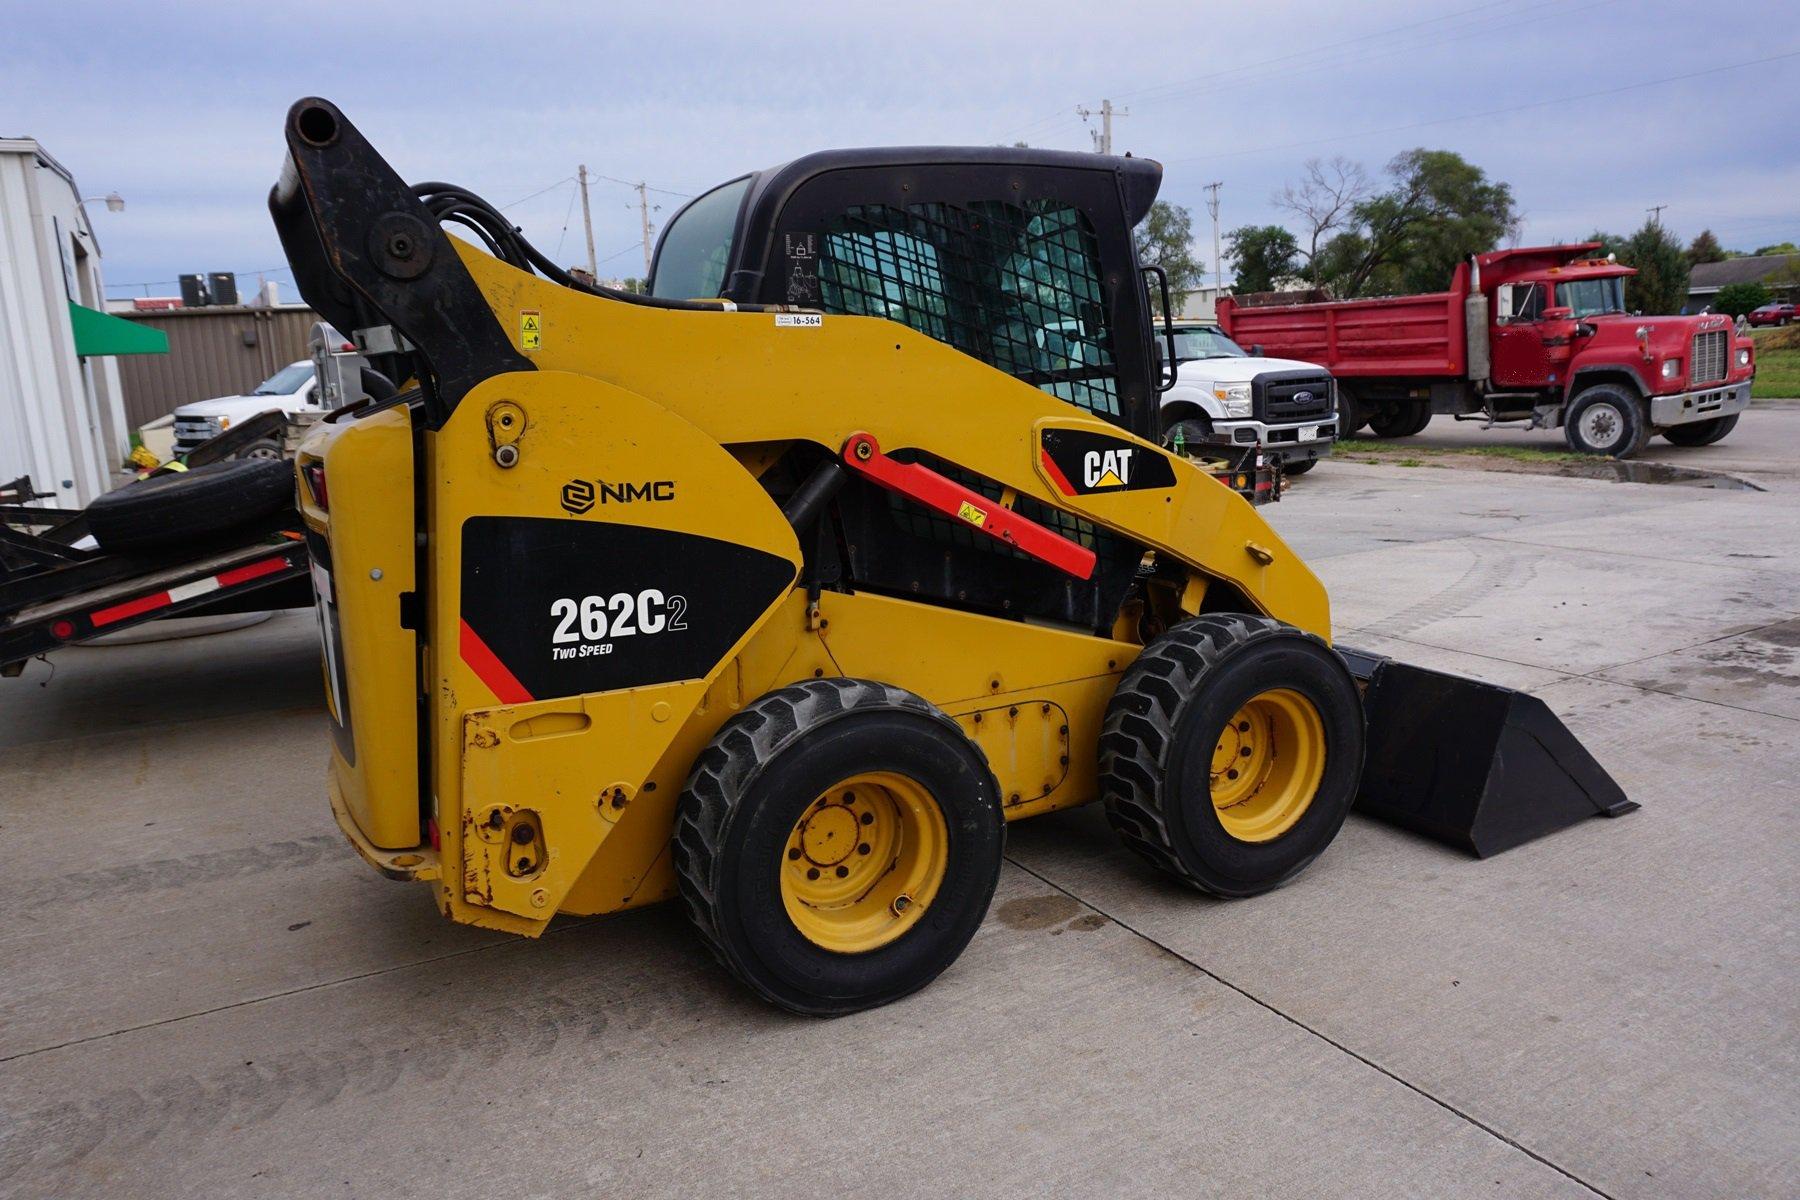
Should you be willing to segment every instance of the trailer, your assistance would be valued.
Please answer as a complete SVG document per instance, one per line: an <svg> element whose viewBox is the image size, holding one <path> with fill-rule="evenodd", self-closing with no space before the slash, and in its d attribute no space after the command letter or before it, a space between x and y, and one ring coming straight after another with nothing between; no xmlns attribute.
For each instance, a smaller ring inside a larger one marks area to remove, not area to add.
<svg viewBox="0 0 1800 1200"><path fill-rule="evenodd" d="M83 510L36 505L48 496L24 476L0 487L0 676L18 677L29 659L158 619L311 605L312 597L303 527L294 505L291 465L278 461L233 458L245 445L284 431L285 417L269 412L198 449L185 463L165 467L99 498Z"/></svg>
<svg viewBox="0 0 1800 1200"><path fill-rule="evenodd" d="M1624 311L1623 282L1636 271L1597 255L1600 242L1573 245L1499 250L1457 264L1446 291L1408 296L1300 303L1249 303L1225 296L1219 303L1219 324L1233 339L1273 354L1319 362L1338 380L1341 437L1367 426L1379 437L1406 437L1422 431L1434 415L1540 428L1562 428L1571 450L1622 458L1637 454L1654 434L1682 446L1708 445L1727 436L1750 401L1755 349L1722 315L1648 316Z"/></svg>

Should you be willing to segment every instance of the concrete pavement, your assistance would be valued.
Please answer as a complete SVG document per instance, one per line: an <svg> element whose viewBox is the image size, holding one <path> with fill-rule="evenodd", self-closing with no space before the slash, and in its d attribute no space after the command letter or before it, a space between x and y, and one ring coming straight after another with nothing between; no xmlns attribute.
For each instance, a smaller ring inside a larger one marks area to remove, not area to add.
<svg viewBox="0 0 1800 1200"><path fill-rule="evenodd" d="M1800 1187L1800 970L1796 966L1795 796L1800 795L1800 494L1771 463L1772 491L1745 493L1332 462L1300 481L1270 517L1331 587L1343 641L1533 690L1559 711L1643 809L1478 862L1359 817L1300 881L1255 901L1219 904L1176 890L1123 853L1091 809L1015 825L994 911L962 960L926 992L883 1010L830 1022L794 1020L751 1001L711 964L673 908L561 924L533 943L446 924L421 889L380 880L341 844L321 795L325 748L310 613L196 641L72 650L0 685L0 830L15 884L0 942L0 1196L593 1195L1616 1196L1793 1195ZM1773 416L1747 449L1800 434L1799 411Z"/></svg>

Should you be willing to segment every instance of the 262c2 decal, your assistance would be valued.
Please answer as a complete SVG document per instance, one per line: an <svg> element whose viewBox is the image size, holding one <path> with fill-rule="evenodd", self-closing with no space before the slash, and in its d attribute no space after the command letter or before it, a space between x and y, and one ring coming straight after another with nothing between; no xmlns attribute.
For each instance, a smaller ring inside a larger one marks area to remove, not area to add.
<svg viewBox="0 0 1800 1200"><path fill-rule="evenodd" d="M558 598L550 606L550 615L557 623L552 634L552 657L560 659L612 653L611 640L639 635L652 635L686 630L687 599L679 595L666 596L660 589L645 589L634 594L629 592Z"/></svg>

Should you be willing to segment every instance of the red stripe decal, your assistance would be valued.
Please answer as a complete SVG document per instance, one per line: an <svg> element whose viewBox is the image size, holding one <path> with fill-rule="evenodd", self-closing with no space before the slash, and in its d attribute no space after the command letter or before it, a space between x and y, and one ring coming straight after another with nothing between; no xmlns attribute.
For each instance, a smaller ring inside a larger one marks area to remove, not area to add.
<svg viewBox="0 0 1800 1200"><path fill-rule="evenodd" d="M463 660L503 704L527 703L533 700L532 696L465 620L460 622L460 654Z"/></svg>
<svg viewBox="0 0 1800 1200"><path fill-rule="evenodd" d="M215 576L216 582L222 587L229 587L281 571L288 566L287 559L276 557L228 570Z"/></svg>
<svg viewBox="0 0 1800 1200"><path fill-rule="evenodd" d="M1054 484L1066 495L1072 496L1076 494L1076 489L1061 470L1047 450L1041 448L1040 453L1042 466Z"/></svg>
<svg viewBox="0 0 1800 1200"><path fill-rule="evenodd" d="M117 622L172 604L172 599L167 592L158 592L90 613L90 621L96 628Z"/></svg>
<svg viewBox="0 0 1800 1200"><path fill-rule="evenodd" d="M967 524L971 529L1010 545L1077 578L1092 579L1098 556L1091 550L918 463L902 463L884 454L872 434L860 432L850 435L842 451L843 461L860 475L881 486Z"/></svg>

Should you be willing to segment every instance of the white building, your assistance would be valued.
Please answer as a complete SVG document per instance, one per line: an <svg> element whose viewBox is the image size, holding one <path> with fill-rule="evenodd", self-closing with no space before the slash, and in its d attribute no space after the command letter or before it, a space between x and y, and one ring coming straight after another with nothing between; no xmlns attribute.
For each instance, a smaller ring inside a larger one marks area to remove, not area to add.
<svg viewBox="0 0 1800 1200"><path fill-rule="evenodd" d="M114 354L167 352L166 337L106 314L98 243L72 175L31 138L0 138L0 486L27 475L36 491L48 494L45 505L80 508L121 481L120 466L129 451L129 437Z"/></svg>

